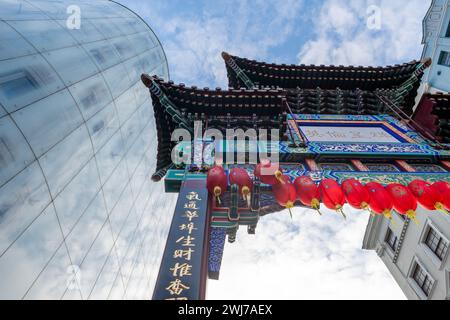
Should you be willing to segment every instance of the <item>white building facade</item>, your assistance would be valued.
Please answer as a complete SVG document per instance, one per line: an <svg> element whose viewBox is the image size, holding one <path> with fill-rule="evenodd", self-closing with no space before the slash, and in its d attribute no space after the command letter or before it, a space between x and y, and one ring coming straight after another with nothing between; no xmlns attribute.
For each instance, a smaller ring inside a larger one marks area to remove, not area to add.
<svg viewBox="0 0 450 320"><path fill-rule="evenodd" d="M431 67L425 73L423 79L424 88L426 92L450 92L450 4L450 0L433 0L431 5L423 21L423 34L422 43L424 47L422 58L431 57L433 62Z"/></svg>
<svg viewBox="0 0 450 320"><path fill-rule="evenodd" d="M448 253L450 234L450 217L436 211L428 211L419 206L417 212L417 224L411 220L398 214L393 214L393 223L379 215L370 217L363 242L363 249L376 251L408 299L417 300L426 300L430 299L437 300L450 299L450 260Z"/></svg>

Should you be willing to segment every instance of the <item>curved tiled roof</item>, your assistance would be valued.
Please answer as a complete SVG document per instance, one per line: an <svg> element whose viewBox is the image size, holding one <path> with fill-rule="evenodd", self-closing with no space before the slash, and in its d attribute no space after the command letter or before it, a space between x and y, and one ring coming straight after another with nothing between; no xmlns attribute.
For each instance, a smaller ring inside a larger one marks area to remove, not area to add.
<svg viewBox="0 0 450 320"><path fill-rule="evenodd" d="M362 90L370 90L390 88L397 86L409 79L420 63L420 61L413 61L399 65L380 67L346 66L304 65L292 65L267 63L234 56L224 53L223 56L225 60L230 56L238 66L254 83L264 87L271 87L313 89L319 87L322 89L353 89L358 88ZM229 87L237 88L244 87L244 83L239 79L229 65L226 63L228 77L229 83Z"/></svg>
<svg viewBox="0 0 450 320"><path fill-rule="evenodd" d="M168 112L157 95L155 90L160 90L180 115L191 123L196 120L201 120L204 127L219 129L224 135L226 129L239 128L245 130L252 128L281 128L285 127L284 121L286 92L280 89L263 89L249 90L245 89L229 90L222 90L218 88L211 90L207 88L187 87L183 84L175 84L171 82L167 82L157 77L144 74L141 78L144 84L150 89L155 119L158 135L158 150L156 171L152 178L157 181L163 177L167 168L171 165L171 152L175 144L171 139L171 134L179 125ZM152 83L156 84L159 89L152 88Z"/></svg>

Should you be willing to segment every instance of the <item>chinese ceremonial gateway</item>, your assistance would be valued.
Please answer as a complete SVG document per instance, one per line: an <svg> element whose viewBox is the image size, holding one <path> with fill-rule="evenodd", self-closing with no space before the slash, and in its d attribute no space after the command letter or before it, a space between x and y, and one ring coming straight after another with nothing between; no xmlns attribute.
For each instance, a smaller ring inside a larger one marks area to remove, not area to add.
<svg viewBox="0 0 450 320"><path fill-rule="evenodd" d="M282 65L265 63L234 56L224 52L222 56L228 73L229 86L227 90L190 87L165 81L155 76L142 75L142 80L151 92L158 134L157 168L151 179L163 182L167 193L178 192L178 200L154 293L153 299L204 299L206 279L219 279L225 241L234 242L238 228L245 226L249 234L257 232L258 220L269 214L299 206L315 209L321 215L321 205L345 216L344 203L361 210L371 210L371 224L383 220L389 225L399 218L404 230L411 220L422 224L422 212L428 210L444 217L449 207L450 185L450 156L449 135L445 129L431 128L416 120L415 110L422 110L423 99L417 107L416 98L423 74L432 63L430 58L393 66L377 67ZM449 111L448 96L442 95L441 101L432 96L425 98L427 102L440 107L435 116L445 122Z"/></svg>

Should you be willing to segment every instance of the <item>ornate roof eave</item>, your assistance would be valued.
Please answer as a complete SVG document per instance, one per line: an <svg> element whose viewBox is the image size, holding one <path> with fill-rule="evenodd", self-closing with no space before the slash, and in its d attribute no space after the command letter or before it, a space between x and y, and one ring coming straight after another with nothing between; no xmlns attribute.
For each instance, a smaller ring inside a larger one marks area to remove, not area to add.
<svg viewBox="0 0 450 320"><path fill-rule="evenodd" d="M359 88L363 90L371 90L387 88L391 88L400 85L410 77L419 65L420 61L413 61L399 65L380 67L349 66L301 65L296 65L276 64L256 61L231 55L227 53L223 53L229 81L229 87L235 88L244 87L245 83L240 79L228 61L233 61L244 74L254 83L262 87L269 87L278 86L286 89L291 88L313 89L319 87L323 89L334 89L338 87L342 89L354 89Z"/></svg>
<svg viewBox="0 0 450 320"><path fill-rule="evenodd" d="M203 121L208 120L211 127L213 127L213 119L217 119L217 123L228 122L232 129L237 119L241 129L246 129L242 122L246 121L248 125L259 119L263 119L263 122L272 121L278 122L273 126L280 128L283 124L281 120L286 108L286 92L281 89L235 89L223 90L219 88L212 90L208 88L200 89L196 87L187 87L183 84L175 84L171 81L167 82L160 78L143 74L141 80L151 93L152 102L157 130L158 147L156 171L152 176L153 181L160 181L165 175L168 169L172 167L171 154L175 142L171 141L171 134L175 129L180 128L193 132L193 124L195 120Z"/></svg>

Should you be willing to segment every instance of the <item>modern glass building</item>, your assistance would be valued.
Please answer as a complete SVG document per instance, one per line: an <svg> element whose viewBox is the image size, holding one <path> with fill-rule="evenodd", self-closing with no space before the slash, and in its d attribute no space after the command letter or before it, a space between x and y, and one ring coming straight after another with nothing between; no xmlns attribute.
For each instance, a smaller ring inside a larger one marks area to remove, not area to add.
<svg viewBox="0 0 450 320"><path fill-rule="evenodd" d="M155 74L168 80L167 61L158 39L146 23L132 11L112 1L18 0L0 0L0 299L44 298L55 299L94 299L151 298L176 198L163 195L163 185L151 182L150 176L156 165L156 133L150 95L139 79L142 73ZM80 29L69 28L78 11L80 19Z"/></svg>

